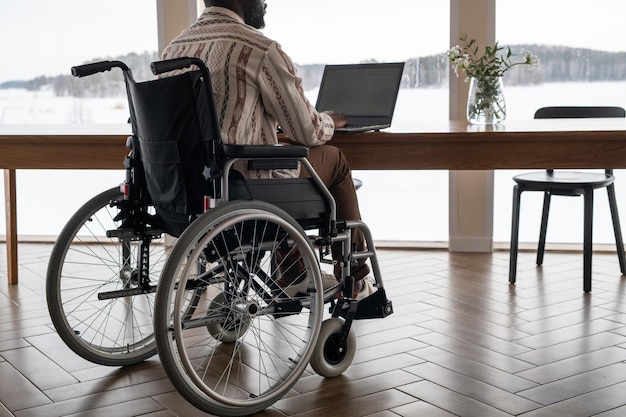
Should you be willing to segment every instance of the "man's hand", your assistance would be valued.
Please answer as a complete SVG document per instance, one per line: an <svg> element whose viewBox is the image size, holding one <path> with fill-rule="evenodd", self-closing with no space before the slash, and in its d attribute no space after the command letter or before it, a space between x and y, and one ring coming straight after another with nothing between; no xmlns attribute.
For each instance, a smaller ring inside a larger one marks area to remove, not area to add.
<svg viewBox="0 0 626 417"><path fill-rule="evenodd" d="M332 111L325 111L322 113L328 114L332 118L335 125L335 128L340 128L344 127L348 124L347 121L345 114L341 113L336 113Z"/></svg>

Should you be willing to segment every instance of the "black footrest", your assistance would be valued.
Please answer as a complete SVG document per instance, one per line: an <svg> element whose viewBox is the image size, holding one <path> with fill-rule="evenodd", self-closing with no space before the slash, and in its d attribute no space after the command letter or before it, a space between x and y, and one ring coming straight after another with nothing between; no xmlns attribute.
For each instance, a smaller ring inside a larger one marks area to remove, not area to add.
<svg viewBox="0 0 626 417"><path fill-rule="evenodd" d="M354 318L355 320L366 319L383 318L392 314L393 310L392 302L386 298L386 294L384 288L380 288L368 297L358 301L356 314ZM338 300L335 312L341 317L346 318L350 301L345 299Z"/></svg>
<svg viewBox="0 0 626 417"><path fill-rule="evenodd" d="M129 297L145 294L151 293L155 293L157 286L153 285L146 288L141 288L141 287L125 289L112 291L98 293L97 296L100 301L105 300L118 298Z"/></svg>
<svg viewBox="0 0 626 417"><path fill-rule="evenodd" d="M133 240L139 240L149 236L152 239L157 239L161 237L164 232L160 229L156 228L149 228L144 230L140 232L132 228L119 228L106 231L106 236L109 238L113 238Z"/></svg>

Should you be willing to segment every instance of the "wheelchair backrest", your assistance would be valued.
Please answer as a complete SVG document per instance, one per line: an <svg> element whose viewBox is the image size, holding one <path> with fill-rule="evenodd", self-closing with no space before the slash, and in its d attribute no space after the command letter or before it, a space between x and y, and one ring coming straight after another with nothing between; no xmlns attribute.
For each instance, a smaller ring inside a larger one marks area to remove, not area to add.
<svg viewBox="0 0 626 417"><path fill-rule="evenodd" d="M218 127L211 125L210 107L208 103L206 84L208 81L201 71L190 71L181 74L140 83L127 80L127 88L131 105L131 121L134 133L138 140L140 157L144 168L147 187L157 212L164 220L168 233L178 236L188 226L190 217L202 213L204 196L214 196L213 183L208 177L216 177L216 156L209 150L218 148L221 144Z"/></svg>

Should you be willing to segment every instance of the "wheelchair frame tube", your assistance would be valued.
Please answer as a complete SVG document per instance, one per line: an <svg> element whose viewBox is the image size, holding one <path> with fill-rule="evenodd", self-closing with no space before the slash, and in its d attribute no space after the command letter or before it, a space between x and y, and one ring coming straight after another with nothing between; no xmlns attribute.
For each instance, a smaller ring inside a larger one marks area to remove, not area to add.
<svg viewBox="0 0 626 417"><path fill-rule="evenodd" d="M373 237L369 228L365 223L359 220L351 220L346 222L347 229L350 230L356 228L360 229L364 234L368 250L367 251L352 253L352 259L369 258L371 263L376 283L376 287L382 288L383 286L382 275L375 248Z"/></svg>

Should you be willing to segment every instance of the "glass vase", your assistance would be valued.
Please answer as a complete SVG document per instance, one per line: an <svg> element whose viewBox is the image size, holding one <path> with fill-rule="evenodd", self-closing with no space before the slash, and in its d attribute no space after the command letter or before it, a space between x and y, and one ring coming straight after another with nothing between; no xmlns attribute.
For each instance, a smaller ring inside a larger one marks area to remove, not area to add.
<svg viewBox="0 0 626 417"><path fill-rule="evenodd" d="M503 87L502 77L471 77L467 105L467 121L472 124L488 125L500 123L506 119L506 108Z"/></svg>

